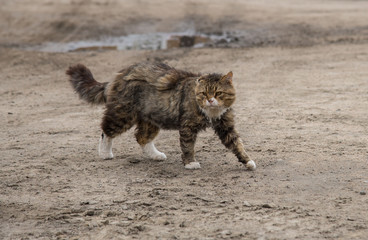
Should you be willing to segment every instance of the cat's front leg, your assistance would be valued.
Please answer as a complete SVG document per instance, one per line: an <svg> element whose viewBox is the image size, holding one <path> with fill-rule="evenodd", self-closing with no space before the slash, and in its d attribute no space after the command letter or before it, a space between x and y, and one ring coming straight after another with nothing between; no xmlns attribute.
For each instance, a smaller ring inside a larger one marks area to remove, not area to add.
<svg viewBox="0 0 368 240"><path fill-rule="evenodd" d="M213 123L213 127L215 131L224 145L233 152L241 163L243 163L248 170L256 170L256 165L254 161L250 159L250 158L245 151L244 146L241 139L239 135L236 131L234 127L234 118L233 114L231 110L227 111L223 117Z"/></svg>
<svg viewBox="0 0 368 240"><path fill-rule="evenodd" d="M183 165L184 163L186 169L199 169L200 167L200 163L195 160L194 155L194 147L197 135L197 133L193 132L190 127L185 127L179 130L180 137L180 144L182 152L182 157Z"/></svg>

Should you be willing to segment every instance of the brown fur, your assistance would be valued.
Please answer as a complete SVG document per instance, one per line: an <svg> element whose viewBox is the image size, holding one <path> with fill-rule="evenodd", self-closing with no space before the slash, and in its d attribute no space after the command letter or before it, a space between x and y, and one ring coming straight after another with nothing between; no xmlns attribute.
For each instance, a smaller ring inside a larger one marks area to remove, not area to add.
<svg viewBox="0 0 368 240"><path fill-rule="evenodd" d="M81 64L76 65L71 67L65 73L70 76L70 81L75 91L79 94L80 98L85 100L90 103L95 104L100 104L106 102L106 97L104 93L104 90L107 84L108 83L99 83L94 79L92 74L88 68Z"/></svg>
<svg viewBox="0 0 368 240"><path fill-rule="evenodd" d="M187 164L195 161L194 154L194 145L196 141L197 134L208 127L213 127L223 144L235 154L240 162L245 164L250 160L245 151L241 140L234 127L234 118L231 106L235 100L235 90L232 83L233 75L230 71L227 75L213 74L202 75L175 69L163 63L152 63L144 62L122 70L112 83L98 83L93 77L88 68L81 64L70 67L66 72L70 77L72 85L81 98L91 103L106 103L106 108L101 125L103 131L108 137L113 138L126 131L135 125L137 126L135 135L138 143L142 146L152 141L157 135L160 129L179 130L183 164ZM212 100L215 106L208 106Z"/></svg>

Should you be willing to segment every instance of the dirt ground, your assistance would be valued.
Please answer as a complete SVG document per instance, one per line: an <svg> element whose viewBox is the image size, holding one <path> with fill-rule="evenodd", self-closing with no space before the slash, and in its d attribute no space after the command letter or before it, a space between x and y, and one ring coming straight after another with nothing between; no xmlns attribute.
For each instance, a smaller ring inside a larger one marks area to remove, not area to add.
<svg viewBox="0 0 368 240"><path fill-rule="evenodd" d="M368 237L368 147L368 1L339 0L273 1L201 0L197 1L143 0L138 1L96 0L28 0L22 1L1 1L0 16L0 105L1 112L0 139L0 239L364 239ZM131 64L148 59L161 60L177 68L200 72L225 72L232 70L237 91L236 122L247 151L259 167L253 172L246 171L233 154L226 150L211 130L201 133L196 144L196 155L203 168L193 171L185 170L181 162L178 131L161 131L155 145L169 157L166 161L154 161L143 158L131 130L114 141L114 160L100 160L97 149L103 107L92 107L78 99L67 81L65 70L69 65L80 62L88 66L99 81L111 81L118 70ZM205 33L241 31L246 34L229 42L219 42L205 48L182 48L156 51L140 50L49 53L25 50L24 48L50 41L63 42L150 32L178 32L190 28Z"/></svg>

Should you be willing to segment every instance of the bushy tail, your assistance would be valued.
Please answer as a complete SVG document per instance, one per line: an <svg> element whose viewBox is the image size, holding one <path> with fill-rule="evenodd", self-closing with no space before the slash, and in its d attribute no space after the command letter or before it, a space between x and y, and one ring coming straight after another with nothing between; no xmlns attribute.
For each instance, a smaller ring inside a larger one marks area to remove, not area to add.
<svg viewBox="0 0 368 240"><path fill-rule="evenodd" d="M102 104L106 102L105 88L108 83L107 82L103 83L97 82L93 77L92 73L87 67L82 64L78 64L73 66L70 66L66 73L70 78L69 80L73 87L75 91L79 94L80 98L90 103L95 104Z"/></svg>

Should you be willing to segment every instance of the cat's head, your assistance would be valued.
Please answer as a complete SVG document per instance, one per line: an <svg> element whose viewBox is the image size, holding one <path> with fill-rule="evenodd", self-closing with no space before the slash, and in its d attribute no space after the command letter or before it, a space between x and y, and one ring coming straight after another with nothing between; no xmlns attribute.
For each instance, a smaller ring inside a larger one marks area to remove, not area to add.
<svg viewBox="0 0 368 240"><path fill-rule="evenodd" d="M230 72L226 75L214 74L210 74L199 77L196 81L195 94L197 103L200 108L209 118L213 119L220 118L222 114L226 112L235 101L235 90L232 81L233 74L234 73Z"/></svg>

